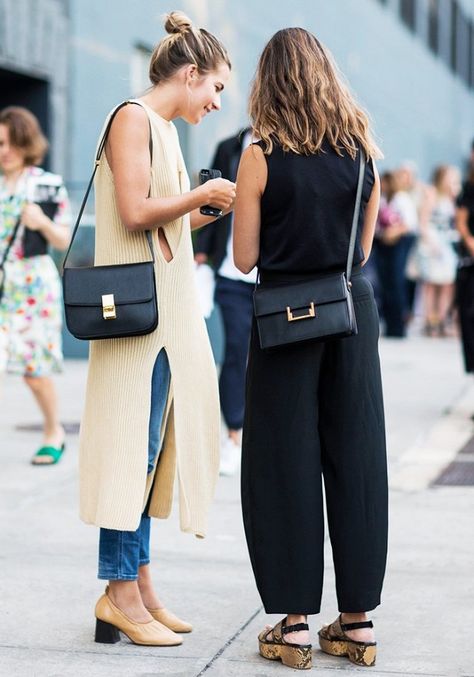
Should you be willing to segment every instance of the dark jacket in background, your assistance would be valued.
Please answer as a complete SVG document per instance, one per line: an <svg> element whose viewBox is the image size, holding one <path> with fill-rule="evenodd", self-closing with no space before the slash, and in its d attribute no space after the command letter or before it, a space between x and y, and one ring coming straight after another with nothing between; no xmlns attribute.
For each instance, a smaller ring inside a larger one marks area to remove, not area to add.
<svg viewBox="0 0 474 677"><path fill-rule="evenodd" d="M218 271L225 257L233 217L229 214L200 229L196 238L195 253L203 253L208 256L215 271ZM211 168L220 170L224 178L235 182L242 149L242 145L245 135L249 131L246 127L236 135L221 142L217 147L215 155L211 164Z"/></svg>

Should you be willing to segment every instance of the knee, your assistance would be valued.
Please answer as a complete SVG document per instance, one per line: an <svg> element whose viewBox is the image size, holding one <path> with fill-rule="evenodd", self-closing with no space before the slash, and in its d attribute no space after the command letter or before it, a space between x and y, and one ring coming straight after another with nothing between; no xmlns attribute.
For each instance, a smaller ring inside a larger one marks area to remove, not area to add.
<svg viewBox="0 0 474 677"><path fill-rule="evenodd" d="M24 381L31 390L37 392L41 390L43 385L43 380L41 377L37 377L29 376L26 375L23 377Z"/></svg>

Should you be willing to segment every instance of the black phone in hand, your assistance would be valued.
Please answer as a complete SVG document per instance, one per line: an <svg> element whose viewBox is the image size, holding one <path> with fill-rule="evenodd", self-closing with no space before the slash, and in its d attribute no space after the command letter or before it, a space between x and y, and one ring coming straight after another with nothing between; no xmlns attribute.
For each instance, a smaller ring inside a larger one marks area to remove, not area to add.
<svg viewBox="0 0 474 677"><path fill-rule="evenodd" d="M221 178L222 175L220 170L214 169L201 169L199 173L199 180L200 184L204 184L207 181L211 179ZM212 207L211 205L205 205L200 208L200 214L216 217L222 216L222 210L216 207Z"/></svg>

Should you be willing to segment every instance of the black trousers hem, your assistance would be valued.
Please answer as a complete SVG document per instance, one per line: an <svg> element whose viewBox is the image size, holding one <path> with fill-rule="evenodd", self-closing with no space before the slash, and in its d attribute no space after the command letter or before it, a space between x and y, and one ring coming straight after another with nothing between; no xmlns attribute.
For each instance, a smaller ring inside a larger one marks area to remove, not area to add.
<svg viewBox="0 0 474 677"><path fill-rule="evenodd" d="M376 600L358 601L355 603L352 602L347 604L339 603L338 601L338 609L340 613L361 613L373 610L381 604L381 600L379 596Z"/></svg>

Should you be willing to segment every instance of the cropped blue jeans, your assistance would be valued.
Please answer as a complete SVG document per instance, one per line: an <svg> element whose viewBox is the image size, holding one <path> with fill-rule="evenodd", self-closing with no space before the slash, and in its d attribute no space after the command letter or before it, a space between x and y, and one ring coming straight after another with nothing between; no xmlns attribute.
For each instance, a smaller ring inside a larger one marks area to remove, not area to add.
<svg viewBox="0 0 474 677"><path fill-rule="evenodd" d="M123 531L101 528L99 539L98 578L106 580L136 580L138 576L138 568L150 562L150 528L151 518L143 512L137 531ZM149 425L148 467L147 472L152 472L161 450L159 446L170 381L170 368L166 352L163 348L157 357L153 371L151 389L151 403Z"/></svg>

